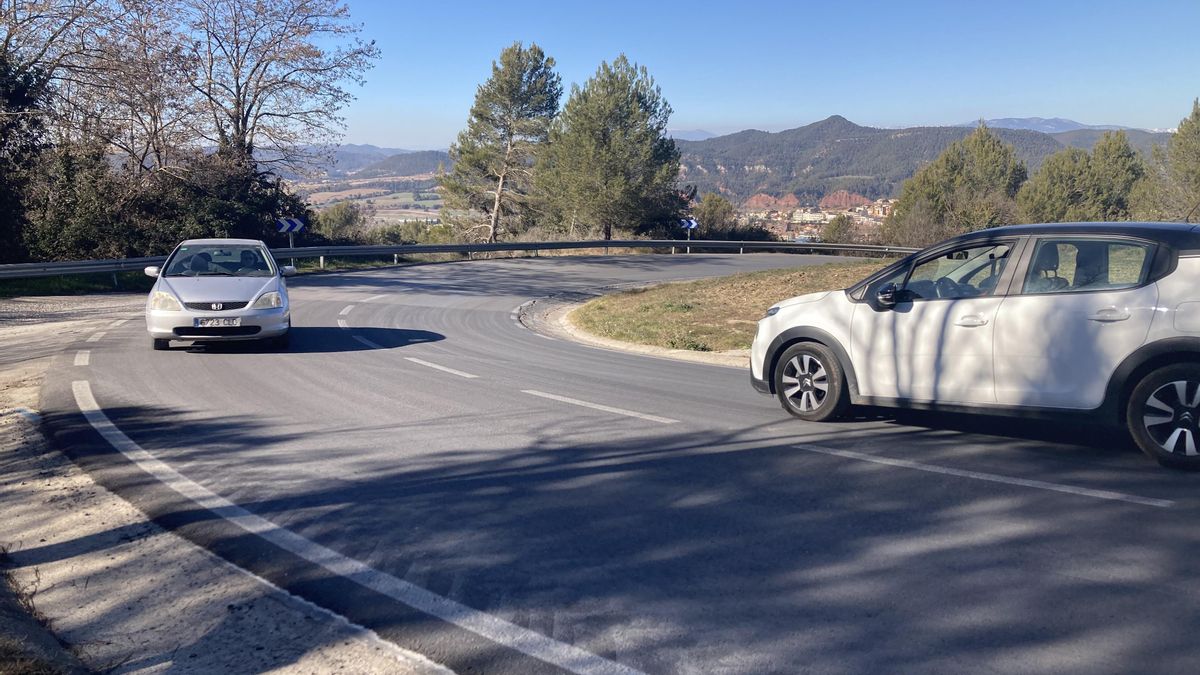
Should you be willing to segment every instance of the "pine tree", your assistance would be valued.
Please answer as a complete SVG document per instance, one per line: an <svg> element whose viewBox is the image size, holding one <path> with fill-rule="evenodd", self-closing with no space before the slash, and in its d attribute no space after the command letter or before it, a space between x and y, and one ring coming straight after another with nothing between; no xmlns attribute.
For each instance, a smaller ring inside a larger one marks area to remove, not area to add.
<svg viewBox="0 0 1200 675"><path fill-rule="evenodd" d="M495 242L501 235L514 229L513 223L525 214L536 155L548 136L550 124L557 112L562 89L560 76L553 72L554 62L535 43L526 48L518 42L502 50L498 61L493 62L491 77L478 88L467 125L450 149L453 168L450 173L439 175L439 183L443 189L448 219L467 238Z"/></svg>
<svg viewBox="0 0 1200 675"><path fill-rule="evenodd" d="M1048 223L1072 221L1091 221L1102 219L1092 200L1093 192L1091 181L1092 168L1091 159L1086 151L1072 147L1061 150L1047 158L1039 169L1020 189L1017 199L1022 219L1027 222Z"/></svg>
<svg viewBox="0 0 1200 675"><path fill-rule="evenodd" d="M1149 220L1182 220L1189 219L1194 222L1200 217L1200 98L1194 101L1190 116L1182 120L1165 147L1156 147L1153 159L1145 177L1134 189L1131 197L1132 209L1137 217Z"/></svg>
<svg viewBox="0 0 1200 675"><path fill-rule="evenodd" d="M562 113L551 128L549 144L537 167L536 182L544 223L570 235L595 227L609 240L615 230L642 232L671 227L687 203L677 187L680 152L665 132L671 109L645 68L636 66L621 54L611 65L605 61L583 87L574 87Z"/></svg>
<svg viewBox="0 0 1200 675"><path fill-rule="evenodd" d="M854 237L854 221L848 214L839 214L823 225L820 234L820 242L825 243L849 243L853 241Z"/></svg>
<svg viewBox="0 0 1200 675"><path fill-rule="evenodd" d="M709 238L719 237L733 229L736 222L736 216L733 204L726 198L716 193L706 193L692 211L693 218L697 221L699 228L697 234L702 237Z"/></svg>
<svg viewBox="0 0 1200 675"><path fill-rule="evenodd" d="M1015 222L1017 215L1015 195L1027 176L1025 165L1016 156L1015 150L981 124L973 133L949 146L936 160L921 169L904 184L893 214L885 223L882 234L889 243L908 245L924 245L964 232Z"/></svg>

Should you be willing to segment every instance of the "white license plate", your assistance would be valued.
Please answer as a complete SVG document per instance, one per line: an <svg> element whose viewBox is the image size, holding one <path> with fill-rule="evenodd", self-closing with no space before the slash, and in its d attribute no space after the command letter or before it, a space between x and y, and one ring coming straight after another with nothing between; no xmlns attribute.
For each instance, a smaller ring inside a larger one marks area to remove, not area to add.
<svg viewBox="0 0 1200 675"><path fill-rule="evenodd" d="M240 317L232 318L198 318L194 319L194 327L236 327L240 326Z"/></svg>

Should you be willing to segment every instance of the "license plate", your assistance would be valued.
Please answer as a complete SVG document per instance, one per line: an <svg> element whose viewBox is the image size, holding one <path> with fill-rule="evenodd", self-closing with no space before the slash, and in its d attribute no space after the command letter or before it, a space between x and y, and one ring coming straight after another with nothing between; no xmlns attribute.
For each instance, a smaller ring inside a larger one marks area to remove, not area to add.
<svg viewBox="0 0 1200 675"><path fill-rule="evenodd" d="M240 317L232 318L198 318L194 319L194 327L236 327L240 326Z"/></svg>

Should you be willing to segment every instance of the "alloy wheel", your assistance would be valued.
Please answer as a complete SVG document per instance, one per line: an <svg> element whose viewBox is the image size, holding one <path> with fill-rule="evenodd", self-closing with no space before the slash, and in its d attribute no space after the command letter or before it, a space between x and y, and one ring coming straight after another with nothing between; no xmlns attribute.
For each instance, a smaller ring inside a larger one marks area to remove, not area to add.
<svg viewBox="0 0 1200 675"><path fill-rule="evenodd" d="M818 359L808 354L800 354L795 356L786 363L782 375L782 382L785 387L784 394L801 413L815 411L824 403L828 394L829 386L826 370Z"/></svg>
<svg viewBox="0 0 1200 675"><path fill-rule="evenodd" d="M1200 382L1176 380L1162 385L1153 391L1144 402L1142 416L1145 429L1150 438L1168 453L1190 457L1198 455L1197 442L1200 435Z"/></svg>

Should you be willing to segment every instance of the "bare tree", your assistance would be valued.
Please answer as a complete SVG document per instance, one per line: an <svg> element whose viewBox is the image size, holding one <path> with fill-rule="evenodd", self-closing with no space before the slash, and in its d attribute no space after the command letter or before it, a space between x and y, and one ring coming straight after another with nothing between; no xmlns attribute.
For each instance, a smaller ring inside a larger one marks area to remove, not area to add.
<svg viewBox="0 0 1200 675"><path fill-rule="evenodd" d="M338 112L354 98L344 85L358 82L380 53L374 43L359 39L360 26L349 23L348 7L335 0L183 0L186 28L193 38L192 56L196 70L191 85L200 96L207 121L200 131L204 137L222 151L243 159L300 168L312 159L311 144L330 141L343 124Z"/></svg>

